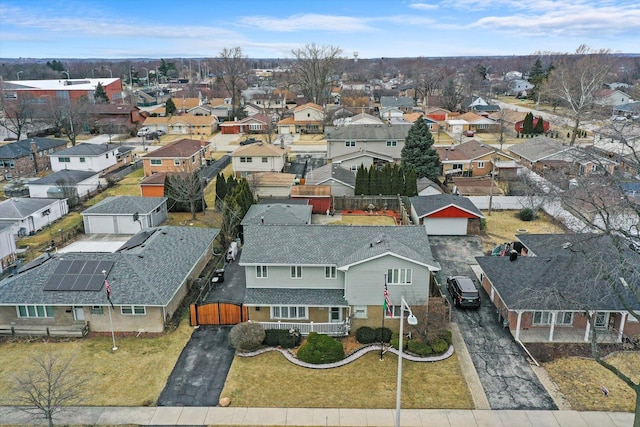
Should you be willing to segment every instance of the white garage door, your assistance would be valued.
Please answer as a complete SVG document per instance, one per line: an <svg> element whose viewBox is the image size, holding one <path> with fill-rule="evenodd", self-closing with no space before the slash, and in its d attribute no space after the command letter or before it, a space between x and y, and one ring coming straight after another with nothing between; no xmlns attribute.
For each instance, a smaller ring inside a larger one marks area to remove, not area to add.
<svg viewBox="0 0 640 427"><path fill-rule="evenodd" d="M427 218L423 221L428 235L467 235L467 218Z"/></svg>
<svg viewBox="0 0 640 427"><path fill-rule="evenodd" d="M278 129L278 132L281 134L290 134L290 128L287 126L283 126Z"/></svg>
<svg viewBox="0 0 640 427"><path fill-rule="evenodd" d="M117 216L117 234L135 234L141 231L141 227L140 223L133 221L133 218L130 214L125 216ZM145 220L141 217L140 220L142 222Z"/></svg>
<svg viewBox="0 0 640 427"><path fill-rule="evenodd" d="M86 216L89 227L85 230L86 234L115 234L115 229L113 217L109 216Z"/></svg>

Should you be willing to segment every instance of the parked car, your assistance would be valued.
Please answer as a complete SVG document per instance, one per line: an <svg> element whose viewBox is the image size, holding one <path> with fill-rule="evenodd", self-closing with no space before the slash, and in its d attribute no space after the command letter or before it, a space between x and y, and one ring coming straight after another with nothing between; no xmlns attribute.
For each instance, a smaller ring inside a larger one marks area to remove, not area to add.
<svg viewBox="0 0 640 427"><path fill-rule="evenodd" d="M164 130L158 129L156 132L158 136L162 136L166 135L166 132Z"/></svg>
<svg viewBox="0 0 640 427"><path fill-rule="evenodd" d="M480 295L473 282L469 277L463 276L449 276L447 279L447 289L453 300L454 305L460 308L465 307L476 308L480 307L481 302Z"/></svg>
<svg viewBox="0 0 640 427"><path fill-rule="evenodd" d="M253 137L249 137L244 140L240 142L240 145L247 145L259 142L263 142Z"/></svg>
<svg viewBox="0 0 640 427"><path fill-rule="evenodd" d="M146 127L142 127L144 128L139 129L137 133L137 136L140 137L146 136L148 134L152 132L150 128Z"/></svg>
<svg viewBox="0 0 640 427"><path fill-rule="evenodd" d="M622 116L612 116L611 119L613 121L626 121L627 119L626 117Z"/></svg>
<svg viewBox="0 0 640 427"><path fill-rule="evenodd" d="M473 137L475 133L471 130L468 130L464 132L464 135L468 137Z"/></svg>

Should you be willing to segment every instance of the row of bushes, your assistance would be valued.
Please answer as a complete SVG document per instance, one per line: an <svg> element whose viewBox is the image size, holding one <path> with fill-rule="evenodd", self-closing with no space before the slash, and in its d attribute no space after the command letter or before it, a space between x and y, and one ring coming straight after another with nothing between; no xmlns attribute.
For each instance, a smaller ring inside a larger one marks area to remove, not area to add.
<svg viewBox="0 0 640 427"><path fill-rule="evenodd" d="M452 336L451 331L445 330L439 332L436 338L426 342L416 339L403 340L403 350L420 356L429 356L435 354L441 354L447 351L452 342ZM399 349L399 337L395 336L391 341L391 345L396 349Z"/></svg>
<svg viewBox="0 0 640 427"><path fill-rule="evenodd" d="M356 338L359 343L364 344L377 343L382 342L389 343L392 338L392 331L388 328L384 327L373 328L366 326L361 326L356 332Z"/></svg>

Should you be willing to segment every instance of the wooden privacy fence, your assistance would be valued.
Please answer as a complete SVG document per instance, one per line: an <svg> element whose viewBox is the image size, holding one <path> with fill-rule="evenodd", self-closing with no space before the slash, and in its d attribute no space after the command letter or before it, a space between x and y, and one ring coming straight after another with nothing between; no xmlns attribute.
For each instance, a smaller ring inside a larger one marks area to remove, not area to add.
<svg viewBox="0 0 640 427"><path fill-rule="evenodd" d="M190 314L191 326L206 325L234 325L248 320L248 308L240 304L218 302L214 302L200 305L196 304L191 304L190 309Z"/></svg>

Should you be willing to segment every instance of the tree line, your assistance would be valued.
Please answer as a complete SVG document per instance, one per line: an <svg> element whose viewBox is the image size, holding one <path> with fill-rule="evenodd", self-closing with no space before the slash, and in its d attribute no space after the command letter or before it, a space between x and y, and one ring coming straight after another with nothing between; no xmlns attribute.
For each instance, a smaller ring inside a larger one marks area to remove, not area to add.
<svg viewBox="0 0 640 427"><path fill-rule="evenodd" d="M355 189L354 193L357 195L402 195L411 197L417 195L417 177L414 169L410 168L406 171L400 166L396 164L392 165L388 163L380 169L373 164L369 169L362 165L358 168L356 175Z"/></svg>

